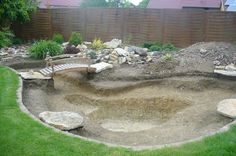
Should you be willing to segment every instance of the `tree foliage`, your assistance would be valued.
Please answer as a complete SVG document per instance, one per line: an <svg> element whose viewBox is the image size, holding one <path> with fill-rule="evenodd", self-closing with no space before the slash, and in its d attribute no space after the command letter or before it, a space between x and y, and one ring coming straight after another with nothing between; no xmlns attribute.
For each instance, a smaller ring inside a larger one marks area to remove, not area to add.
<svg viewBox="0 0 236 156"><path fill-rule="evenodd" d="M9 26L11 22L16 21L24 22L29 20L30 19L29 14L32 11L36 9L37 4L36 0L0 0L0 26L2 27Z"/></svg>
<svg viewBox="0 0 236 156"><path fill-rule="evenodd" d="M81 3L81 7L108 7L108 4L106 0L83 0L82 5Z"/></svg>
<svg viewBox="0 0 236 156"><path fill-rule="evenodd" d="M131 6L131 2L130 4L129 0L83 0L82 5L81 3L81 7L111 7L122 8L126 8Z"/></svg>
<svg viewBox="0 0 236 156"><path fill-rule="evenodd" d="M150 0L143 0L139 3L138 7L141 8L147 8L148 4Z"/></svg>

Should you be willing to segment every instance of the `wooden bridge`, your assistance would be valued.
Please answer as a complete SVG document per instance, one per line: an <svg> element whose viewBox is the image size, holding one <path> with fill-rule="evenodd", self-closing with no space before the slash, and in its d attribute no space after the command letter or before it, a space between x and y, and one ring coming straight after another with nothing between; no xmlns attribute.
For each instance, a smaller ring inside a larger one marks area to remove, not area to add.
<svg viewBox="0 0 236 156"><path fill-rule="evenodd" d="M50 66L40 70L38 71L41 73L45 76L52 76L56 73L59 72L63 72L61 71L65 72L76 71L81 72L94 73L96 72L96 68L89 66L91 65L85 64L79 64L73 63L75 64L63 64L52 66Z"/></svg>

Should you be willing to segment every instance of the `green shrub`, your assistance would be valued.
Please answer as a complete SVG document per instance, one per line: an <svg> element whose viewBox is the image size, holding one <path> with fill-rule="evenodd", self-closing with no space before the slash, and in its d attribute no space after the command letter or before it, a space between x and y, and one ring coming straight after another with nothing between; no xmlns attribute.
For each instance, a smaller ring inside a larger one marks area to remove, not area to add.
<svg viewBox="0 0 236 156"><path fill-rule="evenodd" d="M46 58L47 54L51 56L54 56L62 54L63 51L60 45L57 43L53 41L50 41L43 40L39 41L33 44L28 50L29 53L32 58L38 59L42 59Z"/></svg>
<svg viewBox="0 0 236 156"><path fill-rule="evenodd" d="M13 38L12 42L14 45L18 45L23 44L23 41L19 38Z"/></svg>
<svg viewBox="0 0 236 156"><path fill-rule="evenodd" d="M105 48L105 46L101 40L99 39L97 39L95 38L92 43L91 46L91 48L97 50Z"/></svg>
<svg viewBox="0 0 236 156"><path fill-rule="evenodd" d="M173 58L172 54L167 53L161 58L165 61L171 61Z"/></svg>
<svg viewBox="0 0 236 156"><path fill-rule="evenodd" d="M164 44L162 44L158 42L154 43L144 43L143 47L146 48L147 48L151 51L173 51L177 49L174 45L170 43Z"/></svg>
<svg viewBox="0 0 236 156"><path fill-rule="evenodd" d="M95 51L92 51L88 53L88 56L92 59L96 59L97 57L97 55Z"/></svg>
<svg viewBox="0 0 236 156"><path fill-rule="evenodd" d="M0 30L0 48L6 47L12 45L12 41L14 37L14 34L8 29L10 28L3 28L1 32Z"/></svg>
<svg viewBox="0 0 236 156"><path fill-rule="evenodd" d="M176 50L176 48L173 44L169 43L165 44L162 46L162 48L165 52L166 51L172 51Z"/></svg>
<svg viewBox="0 0 236 156"><path fill-rule="evenodd" d="M148 49L151 51L162 51L162 46L157 45L153 45Z"/></svg>
<svg viewBox="0 0 236 156"><path fill-rule="evenodd" d="M148 43L144 43L142 47L145 48L151 49L149 48L154 45L156 44L154 43L150 43L146 42Z"/></svg>
<svg viewBox="0 0 236 156"><path fill-rule="evenodd" d="M55 42L59 43L57 44L62 44L64 41L64 39L62 35L58 33L55 33L53 36L52 40Z"/></svg>
<svg viewBox="0 0 236 156"><path fill-rule="evenodd" d="M77 46L77 45L82 43L82 38L80 34L81 33L76 32L72 32L70 37L69 42L71 45Z"/></svg>

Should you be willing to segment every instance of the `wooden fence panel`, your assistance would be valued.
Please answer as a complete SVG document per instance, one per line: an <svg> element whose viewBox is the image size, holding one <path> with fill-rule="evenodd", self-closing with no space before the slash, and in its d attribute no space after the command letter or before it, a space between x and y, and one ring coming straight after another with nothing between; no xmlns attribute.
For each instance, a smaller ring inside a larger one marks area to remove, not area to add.
<svg viewBox="0 0 236 156"><path fill-rule="evenodd" d="M42 9L33 14L30 22L23 24L14 24L13 28L17 36L26 39L50 38L56 31L64 35L67 40L72 32L76 31L80 32L84 39L91 42L95 37L100 38L104 41L108 41L114 38L122 39L126 42L134 44L141 44L145 42L157 41L166 43L169 42L174 44L180 47L187 46L194 43L204 41L219 41L232 42L236 41L236 13L230 12L195 10L167 10L145 9L136 9L102 8L90 8L86 9L82 8L66 8L62 9Z"/></svg>

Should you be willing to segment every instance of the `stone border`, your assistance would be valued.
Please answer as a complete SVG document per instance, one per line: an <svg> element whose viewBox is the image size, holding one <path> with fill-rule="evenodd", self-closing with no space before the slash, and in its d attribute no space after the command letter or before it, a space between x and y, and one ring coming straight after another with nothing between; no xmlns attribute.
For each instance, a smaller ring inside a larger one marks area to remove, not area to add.
<svg viewBox="0 0 236 156"><path fill-rule="evenodd" d="M32 118L32 119L45 126L52 129L55 132L66 135L72 137L78 138L86 141L90 141L95 143L107 145L109 147L120 147L127 148L131 149L135 151L148 150L152 150L164 148L169 147L177 147L184 144L189 143L196 142L194 141L199 141L207 137L212 136L219 133L225 132L230 129L230 127L234 124L236 124L236 120L226 125L219 130L215 132L211 132L203 136L185 141L174 143L160 145L146 146L127 146L109 143L88 138L77 135L57 129L54 127L47 124L46 124L39 119L35 116L27 109L23 103L22 99L23 87L23 82L20 76L19 77L19 82L17 92L17 103L18 103L21 110L23 112ZM10 69L18 75L19 75L17 71L11 68L8 69Z"/></svg>

